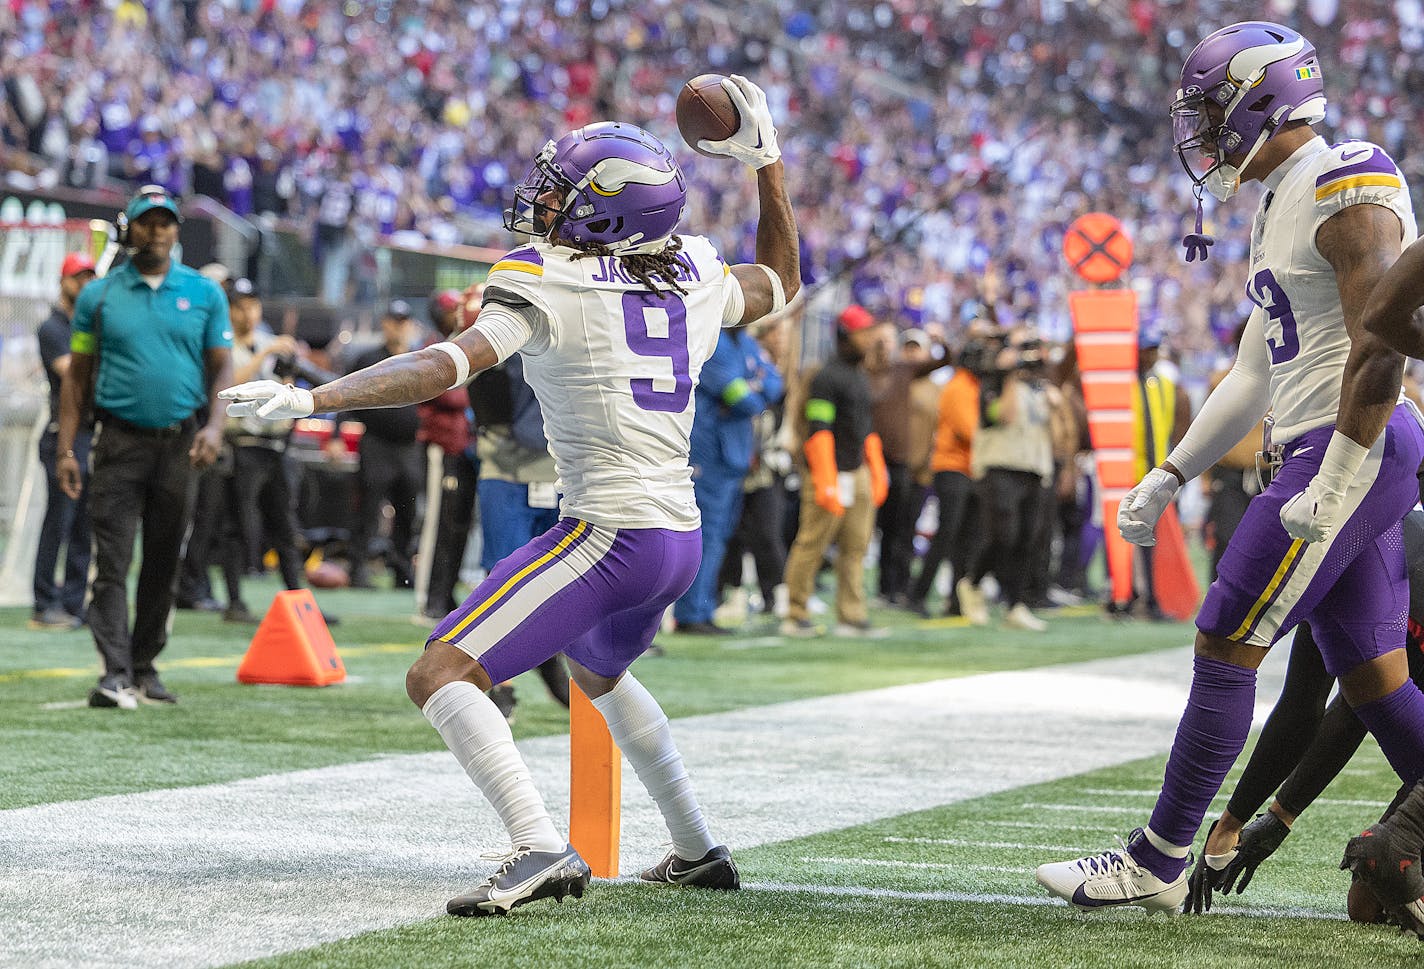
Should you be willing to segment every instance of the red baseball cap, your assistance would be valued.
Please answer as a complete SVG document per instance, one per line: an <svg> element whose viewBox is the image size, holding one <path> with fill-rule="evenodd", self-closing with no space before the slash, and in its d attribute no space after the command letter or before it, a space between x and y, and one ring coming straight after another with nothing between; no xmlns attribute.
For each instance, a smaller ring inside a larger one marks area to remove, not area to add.
<svg viewBox="0 0 1424 969"><path fill-rule="evenodd" d="M446 289L438 292L433 299L433 307L437 310L446 312L455 310L459 306L461 299L461 293L454 289Z"/></svg>
<svg viewBox="0 0 1424 969"><path fill-rule="evenodd" d="M856 332L870 327L875 324L875 317L861 305L853 304L842 311L837 318L837 325L847 332Z"/></svg>
<svg viewBox="0 0 1424 969"><path fill-rule="evenodd" d="M61 268L61 278L67 278L86 271L91 272L95 270L95 260L86 253L77 251L68 253L63 260Z"/></svg>

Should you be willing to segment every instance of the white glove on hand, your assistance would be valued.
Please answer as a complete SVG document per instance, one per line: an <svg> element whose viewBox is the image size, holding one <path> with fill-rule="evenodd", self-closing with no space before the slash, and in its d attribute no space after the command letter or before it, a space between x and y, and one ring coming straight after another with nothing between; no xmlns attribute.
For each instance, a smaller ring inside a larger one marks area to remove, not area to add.
<svg viewBox="0 0 1424 969"><path fill-rule="evenodd" d="M777 134L768 107L765 91L743 76L733 74L722 82L723 87L738 110L741 120L739 131L730 138L718 141L700 140L697 147L705 151L730 156L758 170L780 159L781 155L777 140Z"/></svg>
<svg viewBox="0 0 1424 969"><path fill-rule="evenodd" d="M313 396L310 391L271 380L261 380L241 384L219 392L219 399L234 401L227 406L227 416L238 417L254 416L261 419L274 421L309 417L313 412L314 406Z"/></svg>
<svg viewBox="0 0 1424 969"><path fill-rule="evenodd" d="M1329 537L1339 519L1345 492L1362 465L1369 449L1336 431L1332 436L1318 471L1304 490L1285 503L1280 512L1282 525L1291 537L1313 543L1322 541Z"/></svg>
<svg viewBox="0 0 1424 969"><path fill-rule="evenodd" d="M1160 468L1153 468L1121 501L1117 518L1117 525L1123 538L1130 543L1144 547L1151 547L1156 545L1155 530L1156 524L1180 488L1177 476Z"/></svg>

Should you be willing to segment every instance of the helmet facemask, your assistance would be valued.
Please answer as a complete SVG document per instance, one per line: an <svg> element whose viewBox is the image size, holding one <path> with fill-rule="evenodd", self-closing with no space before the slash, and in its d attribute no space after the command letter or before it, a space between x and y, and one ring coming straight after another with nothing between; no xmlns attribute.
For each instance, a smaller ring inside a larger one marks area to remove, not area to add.
<svg viewBox="0 0 1424 969"><path fill-rule="evenodd" d="M514 190L514 206L504 212L504 227L512 232L551 239L566 215L575 193L573 185L554 168L552 164L556 149L556 142L550 139L540 150L527 174ZM557 207L548 203L555 198L560 199Z"/></svg>

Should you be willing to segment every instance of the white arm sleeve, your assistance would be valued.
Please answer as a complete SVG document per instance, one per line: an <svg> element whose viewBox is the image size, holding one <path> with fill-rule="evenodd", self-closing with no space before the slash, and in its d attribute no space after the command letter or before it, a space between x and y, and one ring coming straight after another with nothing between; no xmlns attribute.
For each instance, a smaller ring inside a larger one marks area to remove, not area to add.
<svg viewBox="0 0 1424 969"><path fill-rule="evenodd" d="M543 315L531 306L516 310L497 302L485 301L473 326L485 336L495 351L501 363L514 353L527 347L534 349L536 344L547 345L547 328L540 326Z"/></svg>
<svg viewBox="0 0 1424 969"><path fill-rule="evenodd" d="M1260 423L1270 408L1269 365L1263 329L1262 312L1259 308L1252 312L1244 330L1236 362L1230 371L1208 398L1183 439L1166 458L1189 481L1216 463Z"/></svg>
<svg viewBox="0 0 1424 969"><path fill-rule="evenodd" d="M721 324L725 327L739 325L745 312L745 297L740 283L735 274L729 272L724 276L723 285L724 304Z"/></svg>

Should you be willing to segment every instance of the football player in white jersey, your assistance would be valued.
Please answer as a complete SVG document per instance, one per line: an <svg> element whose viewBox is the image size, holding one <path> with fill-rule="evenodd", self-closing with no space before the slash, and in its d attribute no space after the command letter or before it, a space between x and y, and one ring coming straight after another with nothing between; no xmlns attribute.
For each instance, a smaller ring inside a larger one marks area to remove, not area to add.
<svg viewBox="0 0 1424 969"><path fill-rule="evenodd" d="M1248 293L1254 304L1234 368L1211 395L1182 442L1121 503L1117 526L1128 541L1151 546L1157 520L1183 483L1208 468L1272 410L1284 462L1268 489L1253 500L1230 542L1199 614L1192 685L1151 818L1118 850L1039 867L1036 879L1051 892L1082 909L1134 904L1150 911L1178 909L1187 895L1189 852L1205 811L1241 750L1251 727L1257 668L1271 645L1299 622L1309 621L1327 668L1404 781L1424 774L1424 697L1409 678L1404 653L1407 589L1400 523L1418 497L1414 474L1424 453L1424 430L1412 405L1401 404L1402 357L1362 327L1363 309L1373 287L1417 232L1401 172L1381 148L1360 141L1330 146L1311 127L1325 117L1324 89L1314 47L1293 29L1250 21L1225 27L1206 37L1187 58L1173 110L1177 152L1197 188L1198 230L1187 238L1189 259L1204 254L1210 241L1199 233L1202 189L1225 201L1248 179L1265 184L1253 227ZM1228 867L1236 844L1215 842L1209 832L1202 875L1208 878Z"/></svg>
<svg viewBox="0 0 1424 969"><path fill-rule="evenodd" d="M230 412L274 418L421 402L518 353L540 404L563 498L558 526L501 562L461 606L436 627L407 677L407 691L496 810L510 834L513 851L488 880L446 905L451 915L494 915L538 898L582 895L590 869L556 829L499 712L484 691L563 652L579 685L603 714L613 737L658 805L672 835L672 852L641 876L649 881L732 890L740 884L729 850L711 837L661 707L626 669L651 643L665 609L691 584L700 560L699 520L688 461L694 385L724 326L744 325L782 308L800 286L797 232L766 94L745 78L734 76L723 84L741 112L741 129L729 139L700 146L741 161L756 171L760 207L755 264L726 266L707 239L674 235L686 199L683 175L673 155L649 133L625 123L594 123L546 144L516 192L506 227L533 238L492 267L477 322L448 342L395 357L307 392L263 381L226 391Z"/></svg>

